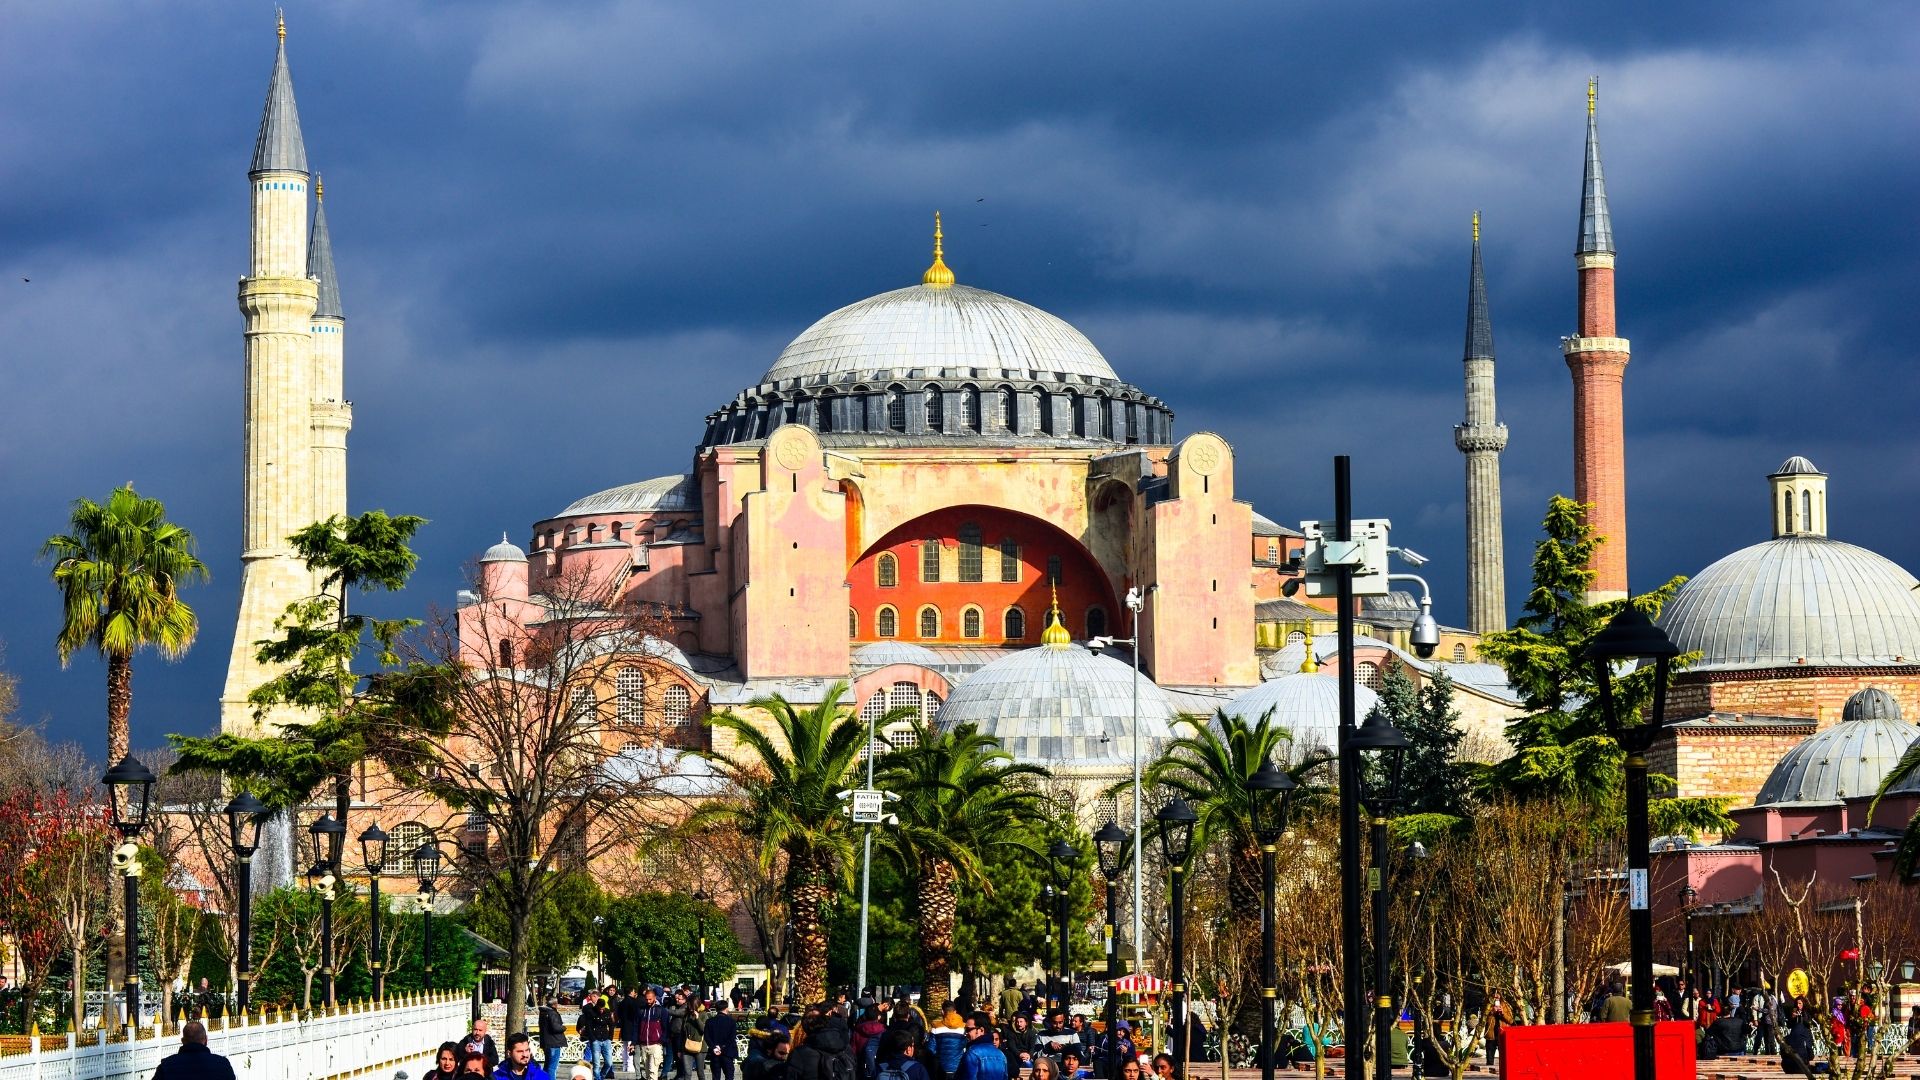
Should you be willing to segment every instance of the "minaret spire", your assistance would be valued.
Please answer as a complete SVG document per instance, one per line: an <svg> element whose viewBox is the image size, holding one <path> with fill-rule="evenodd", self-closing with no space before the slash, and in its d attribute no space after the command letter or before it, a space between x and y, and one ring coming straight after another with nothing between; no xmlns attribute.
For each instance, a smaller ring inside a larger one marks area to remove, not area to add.
<svg viewBox="0 0 1920 1080"><path fill-rule="evenodd" d="M254 173L276 172L307 173L308 166L285 48L286 29L283 16L278 19L278 47L250 171Z"/></svg>
<svg viewBox="0 0 1920 1080"><path fill-rule="evenodd" d="M1574 459L1575 499L1588 506L1588 522L1601 540L1589 568L1595 575L1586 598L1593 603L1627 596L1626 509L1623 419L1623 378L1630 356L1630 343L1618 335L1615 304L1615 246L1597 132L1597 79L1589 79L1585 161L1576 262L1579 279L1578 333L1563 340L1563 350L1574 384Z"/></svg>
<svg viewBox="0 0 1920 1080"><path fill-rule="evenodd" d="M1464 356L1466 403L1466 420L1455 428L1455 444L1465 457L1466 486L1468 627L1482 635L1506 629L1501 482L1498 458L1508 442L1508 428L1497 420L1494 348L1480 244L1480 216L1477 210L1472 218L1472 249Z"/></svg>
<svg viewBox="0 0 1920 1080"><path fill-rule="evenodd" d="M307 276L316 280L319 290L315 317L343 317L324 203L324 187L316 173L314 212L308 248Z"/></svg>

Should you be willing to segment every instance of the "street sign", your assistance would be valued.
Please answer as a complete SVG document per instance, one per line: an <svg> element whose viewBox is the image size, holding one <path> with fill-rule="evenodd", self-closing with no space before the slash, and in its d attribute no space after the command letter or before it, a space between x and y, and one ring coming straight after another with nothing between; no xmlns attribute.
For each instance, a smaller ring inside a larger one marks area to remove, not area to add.
<svg viewBox="0 0 1920 1080"><path fill-rule="evenodd" d="M852 821L857 824L878 824L883 820L885 797L883 792L876 790L859 789L852 792L851 811Z"/></svg>
<svg viewBox="0 0 1920 1080"><path fill-rule="evenodd" d="M1630 910L1647 910L1649 906L1648 870L1643 868L1631 868L1629 872L1629 902Z"/></svg>

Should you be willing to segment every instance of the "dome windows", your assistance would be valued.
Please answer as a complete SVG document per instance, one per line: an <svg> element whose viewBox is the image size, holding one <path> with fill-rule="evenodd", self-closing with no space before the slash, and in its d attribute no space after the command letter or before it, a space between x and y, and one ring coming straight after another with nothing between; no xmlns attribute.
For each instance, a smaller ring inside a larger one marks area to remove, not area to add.
<svg viewBox="0 0 1920 1080"><path fill-rule="evenodd" d="M929 433L943 432L943 396L940 387L935 384L929 384L923 388L925 429Z"/></svg>

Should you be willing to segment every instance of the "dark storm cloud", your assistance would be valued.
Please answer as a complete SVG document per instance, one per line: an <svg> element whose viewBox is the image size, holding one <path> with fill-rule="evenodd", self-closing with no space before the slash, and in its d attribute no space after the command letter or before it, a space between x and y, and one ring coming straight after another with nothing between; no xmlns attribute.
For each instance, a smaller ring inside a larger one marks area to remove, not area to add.
<svg viewBox="0 0 1920 1080"><path fill-rule="evenodd" d="M1796 452L1833 473L1834 532L1913 566L1920 458L1908 421L1920 387L1910 355L1918 120L1911 67L1920 33L1903 7L1680 4L1513 6L1471 12L1412 5L975 4L970 6L546 3L411 6L354 2L291 8L289 49L311 160L324 174L348 323L352 504L430 516L417 586L385 608L412 612L448 602L471 553L596 488L684 469L703 415L759 375L786 340L829 309L913 280L926 261L928 213L943 208L959 279L1037 303L1082 327L1124 375L1172 403L1182 432L1217 429L1239 448L1239 493L1282 522L1327 514L1330 455L1354 454L1361 512L1395 517L1397 538L1428 554L1442 617L1461 617L1461 465L1455 450L1469 212L1483 209L1503 413L1513 435L1504 463L1510 592L1516 611L1541 504L1569 486L1568 382L1557 339L1570 330L1584 76L1602 75L1602 134L1620 249L1621 330L1635 342L1627 389L1632 577L1646 586L1765 536L1763 473ZM197 594L206 636L187 662L136 667L136 743L211 725L227 652L237 575L240 325L232 289L246 262L245 169L272 54L270 6L211 12L96 4L15 6L0 44L0 420L9 499L0 526L0 630L31 718L98 744L99 671L59 672L49 656L56 609L33 548L63 524L67 501L133 478L200 534L217 579Z"/></svg>

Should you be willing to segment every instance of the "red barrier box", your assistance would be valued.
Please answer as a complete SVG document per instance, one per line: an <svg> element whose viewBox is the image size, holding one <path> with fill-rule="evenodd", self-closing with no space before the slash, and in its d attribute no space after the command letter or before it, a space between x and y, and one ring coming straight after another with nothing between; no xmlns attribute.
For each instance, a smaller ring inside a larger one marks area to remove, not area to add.
<svg viewBox="0 0 1920 1080"><path fill-rule="evenodd" d="M1633 1073L1632 1025L1624 1023L1562 1025L1512 1025L1502 1031L1501 1080L1631 1080ZM1694 1024L1686 1021L1672 1021L1655 1024L1656 1076L1664 1080L1692 1080L1696 1075Z"/></svg>

